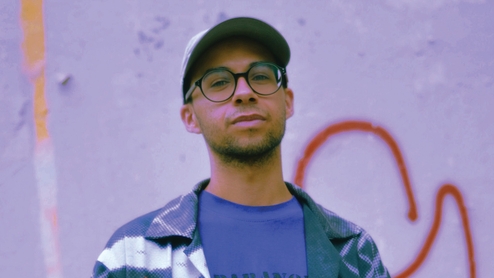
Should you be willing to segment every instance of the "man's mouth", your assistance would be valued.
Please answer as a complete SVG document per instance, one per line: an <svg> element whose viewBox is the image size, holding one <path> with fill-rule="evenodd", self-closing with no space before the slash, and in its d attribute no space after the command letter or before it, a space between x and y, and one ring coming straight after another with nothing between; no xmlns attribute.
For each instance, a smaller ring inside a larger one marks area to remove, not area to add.
<svg viewBox="0 0 494 278"><path fill-rule="evenodd" d="M235 125L246 125L255 124L266 120L264 117L258 114L249 114L245 115L241 115L233 119L232 124Z"/></svg>

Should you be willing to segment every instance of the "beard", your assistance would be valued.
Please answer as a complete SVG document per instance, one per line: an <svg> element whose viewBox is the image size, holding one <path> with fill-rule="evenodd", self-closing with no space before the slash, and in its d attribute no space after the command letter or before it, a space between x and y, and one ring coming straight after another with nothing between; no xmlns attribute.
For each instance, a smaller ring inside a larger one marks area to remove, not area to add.
<svg viewBox="0 0 494 278"><path fill-rule="evenodd" d="M219 157L222 162L228 165L236 167L248 166L261 166L270 162L275 157L278 152L280 144L283 138L285 131L286 119L284 115L282 118L278 119L273 123L274 125L260 138L247 138L246 142L241 142L238 137L226 134L221 135L212 128L201 126L204 138L210 149L213 152ZM257 132L254 130L248 130L247 133L252 133Z"/></svg>

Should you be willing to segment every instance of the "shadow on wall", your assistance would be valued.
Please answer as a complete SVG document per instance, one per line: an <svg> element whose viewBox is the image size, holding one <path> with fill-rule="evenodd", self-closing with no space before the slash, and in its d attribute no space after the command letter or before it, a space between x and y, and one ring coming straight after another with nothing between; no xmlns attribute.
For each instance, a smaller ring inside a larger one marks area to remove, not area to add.
<svg viewBox="0 0 494 278"><path fill-rule="evenodd" d="M343 121L328 126L314 136L304 150L303 157L298 161L295 174L294 183L303 187L303 184L306 170L313 156L324 143L332 136L343 132L354 131L368 132L376 135L385 142L392 152L403 182L408 201L408 217L411 222L415 222L418 218L417 206L405 163L402 154L398 145L389 132L383 128L366 121ZM458 188L452 184L443 184L439 189L436 198L434 219L428 235L420 251L414 260L399 273L392 276L399 278L409 277L420 268L429 253L434 242L441 224L442 217L443 201L447 195L451 195L455 200L460 212L465 240L467 247L470 277L476 277L476 270L474 254L474 249L468 216L462 195Z"/></svg>

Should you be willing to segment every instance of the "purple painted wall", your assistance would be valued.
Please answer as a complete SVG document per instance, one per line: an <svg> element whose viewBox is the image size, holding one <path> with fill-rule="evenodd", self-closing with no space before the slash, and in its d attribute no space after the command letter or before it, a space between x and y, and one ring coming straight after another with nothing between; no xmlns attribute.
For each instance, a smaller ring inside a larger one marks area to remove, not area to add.
<svg viewBox="0 0 494 278"><path fill-rule="evenodd" d="M490 257L494 245L490 231L494 226L491 203L494 196L494 113L490 110L494 103L494 2L472 0L434 1L346 1L340 0L303 2L291 1L215 1L81 1L45 0L43 6L46 58L44 62L45 92L49 112L47 121L53 150L56 184L59 254L64 277L89 277L95 260L114 230L131 219L162 206L177 195L188 191L209 173L208 158L202 138L185 132L179 117L181 99L179 73L184 47L191 36L221 20L236 16L252 16L268 21L285 35L292 49L292 59L288 68L290 84L295 93L295 116L289 120L283 147L285 179L294 180L297 163L310 140L327 125L346 120L366 121L385 128L397 142L403 154L417 204L419 217L414 223L407 218L406 196L392 153L378 137L369 133L355 131L335 135L318 150L307 170L304 187L319 203L366 228L372 234L391 273L398 274L416 258L432 226L437 192L443 183L452 183L460 190L469 217L478 277L488 277L494 270ZM40 216L40 177L36 176L33 89L24 65L21 46L23 35L20 17L21 0L0 3L0 240L0 277L56 277L47 275ZM462 222L454 198L446 197L442 222L430 252L413 277L470 277L469 261Z"/></svg>

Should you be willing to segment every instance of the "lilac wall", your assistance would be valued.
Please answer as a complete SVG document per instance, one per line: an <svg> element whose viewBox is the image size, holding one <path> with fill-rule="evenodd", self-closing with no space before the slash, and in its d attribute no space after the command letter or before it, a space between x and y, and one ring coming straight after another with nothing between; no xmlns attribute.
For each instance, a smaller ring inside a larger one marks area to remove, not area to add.
<svg viewBox="0 0 494 278"><path fill-rule="evenodd" d="M201 137L188 134L182 126L178 113L181 102L179 72L184 47L191 36L217 22L230 17L247 15L266 20L285 35L292 49L292 59L288 68L290 84L295 93L296 114L289 122L283 146L285 179L293 181L305 148L318 132L337 123L351 120L371 123L386 130L397 143L403 157L418 215L414 222L407 218L408 204L405 187L391 149L375 132L353 130L330 137L316 152L305 171L304 187L318 201L330 209L358 223L371 232L391 273L398 274L416 260L433 226L437 192L447 183L458 189L458 195L447 194L444 200L441 224L423 263L419 263L414 277L470 277L468 248L464 234L465 229L471 232L477 277L488 277L494 270L490 254L494 248L490 230L494 227L491 203L494 196L494 112L489 110L494 104L494 3L480 0L386 1L343 0L302 2L290 1L214 1L132 1L128 0L84 1L46 0L43 4L45 59L39 64L44 70L44 93L49 111L47 119L50 143L48 163L39 164L39 139L34 126L32 67L25 67L25 51L21 47L24 32L20 16L22 3L36 0L0 2L0 258L0 277L87 277L99 253L114 230L133 218L162 206L170 199L191 189L195 183L209 175L207 154ZM40 211L47 208L42 185L50 178L56 215L55 230L45 229ZM60 272L46 274L50 247L60 262ZM468 225L463 221L454 195L464 201ZM51 238L42 231L57 231L57 236ZM67 76L71 77L64 85L61 81Z"/></svg>

